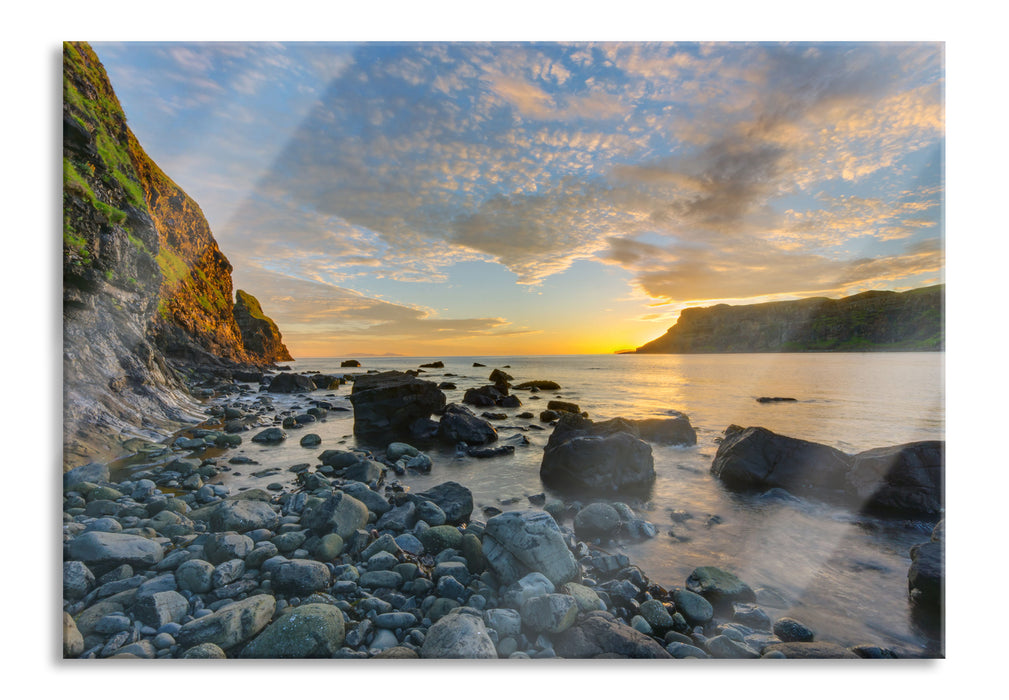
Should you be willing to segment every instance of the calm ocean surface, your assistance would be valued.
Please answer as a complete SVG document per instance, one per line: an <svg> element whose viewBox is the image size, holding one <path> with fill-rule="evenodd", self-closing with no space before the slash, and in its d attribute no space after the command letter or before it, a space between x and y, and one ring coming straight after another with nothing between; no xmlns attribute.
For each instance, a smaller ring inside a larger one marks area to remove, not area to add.
<svg viewBox="0 0 1009 700"><path fill-rule="evenodd" d="M515 419L526 409L537 415L555 395L576 403L594 419L661 417L671 410L687 413L698 434L698 444L687 449L652 445L657 479L648 500L627 499L627 503L660 530L656 539L616 547L663 587L681 586L695 566L714 565L733 571L754 588L766 588L762 604L773 618L788 614L814 627L820 639L846 644L873 643L919 655L941 655L941 633L921 627L912 620L907 599L908 548L928 539L932 524L868 518L810 501L791 505L730 493L708 472L722 431L731 424L765 427L781 434L827 444L849 452L919 440L944 439L944 353L853 353L847 354L671 355L626 355L502 357L362 358L360 369L340 369L340 358L302 360L291 364L292 370L337 373L414 369L423 363L442 359L445 368L428 370L420 377L457 383L458 390L445 392L449 402L460 402L466 388L486 384L492 368L505 368L519 382L541 378L559 382L560 392L516 392L525 404L519 409L492 409L510 415L508 420L494 422L502 438L521 432L532 444L517 448L515 456L482 460L457 457L451 446L426 450L435 462L431 474L399 477L415 491L452 479L473 490L477 519L485 505L507 510L530 507L525 496L540 493L558 497L539 482L539 465L550 430L529 429L540 421ZM239 451L259 462L239 478L243 485L266 486L250 473L275 465L286 470L265 480L290 479L286 468L298 462L315 464L322 449L360 447L381 450L385 445L359 443L352 435L353 412L331 412L327 421L296 432L282 445L264 448L246 440ZM349 385L334 391L317 391L311 396L349 407ZM299 447L300 432L321 434L323 446L311 450ZM273 395L278 408L292 405L309 406L305 398ZM795 397L797 403L759 404L759 396ZM693 517L680 524L670 518L671 511L685 511Z"/></svg>

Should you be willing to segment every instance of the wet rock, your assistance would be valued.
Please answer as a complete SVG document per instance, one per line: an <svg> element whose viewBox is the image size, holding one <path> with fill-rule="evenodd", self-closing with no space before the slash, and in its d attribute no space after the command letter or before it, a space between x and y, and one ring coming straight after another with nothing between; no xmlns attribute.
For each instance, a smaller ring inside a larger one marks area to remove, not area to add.
<svg viewBox="0 0 1009 700"><path fill-rule="evenodd" d="M605 503L593 503L578 511L574 519L574 531L580 537L592 539L596 538L607 539L613 536L619 528L621 520L619 513L611 506Z"/></svg>
<svg viewBox="0 0 1009 700"><path fill-rule="evenodd" d="M269 428L256 434L252 439L253 442L267 444L275 444L286 440L287 435L281 428Z"/></svg>
<svg viewBox="0 0 1009 700"><path fill-rule="evenodd" d="M444 393L435 384L398 371L392 371L360 376L355 381L349 398L354 407L354 434L364 436L389 436L409 434L413 424L419 420L427 420L431 414L444 410L446 401Z"/></svg>
<svg viewBox="0 0 1009 700"><path fill-rule="evenodd" d="M423 492L417 494L417 498L435 503L445 514L447 524L462 524L468 521L472 513L473 507L473 501L472 492L467 488L453 481L448 481L437 485Z"/></svg>
<svg viewBox="0 0 1009 700"><path fill-rule="evenodd" d="M576 600L571 596L553 593L531 598L523 603L521 610L521 617L524 624L533 631L554 634L562 632L573 625L579 610Z"/></svg>
<svg viewBox="0 0 1009 700"><path fill-rule="evenodd" d="M741 428L732 425L726 431L712 464L711 472L730 488L742 490L766 490L770 488L782 488L794 494L807 494L842 493L845 488L845 476L851 464L850 456L829 446L780 435L759 427Z"/></svg>
<svg viewBox="0 0 1009 700"><path fill-rule="evenodd" d="M296 607L285 609L278 619L270 624L244 648L241 654L242 658L328 658L341 648L345 638L345 624L343 614L334 604L308 603Z"/></svg>
<svg viewBox="0 0 1009 700"><path fill-rule="evenodd" d="M314 391L316 388L314 381L309 377L304 375L292 373L283 372L273 377L269 384L268 391L272 393L306 393Z"/></svg>
<svg viewBox="0 0 1009 700"><path fill-rule="evenodd" d="M65 561L63 565L63 597L69 600L78 600L84 597L95 585L95 576L87 566L81 561Z"/></svg>
<svg viewBox="0 0 1009 700"><path fill-rule="evenodd" d="M944 543L931 541L926 543L915 545L910 549L911 564L908 571L908 584L909 598L914 606L936 612L941 612L944 598Z"/></svg>
<svg viewBox="0 0 1009 700"><path fill-rule="evenodd" d="M282 563L274 569L272 576L273 587L277 592L292 595L305 596L317 591L325 590L331 584L331 575L329 569L324 563L312 560L302 559L297 559Z"/></svg>
<svg viewBox="0 0 1009 700"><path fill-rule="evenodd" d="M573 626L556 636L554 646L557 655L566 658L591 658L604 656L622 658L670 658L669 653L655 641L646 635L619 621L609 613L601 611L584 614Z"/></svg>
<svg viewBox="0 0 1009 700"><path fill-rule="evenodd" d="M488 567L496 576L502 585L509 585L531 572L541 572L555 585L571 581L577 581L580 577L580 568L565 543L559 527L550 515L542 511L511 511L488 519L482 538L483 550Z"/></svg>
<svg viewBox="0 0 1009 700"><path fill-rule="evenodd" d="M153 566L163 559L163 549L159 543L137 535L119 533L89 532L72 539L67 546L67 559L78 560L89 566L95 565L105 567L112 567L124 564L142 567Z"/></svg>
<svg viewBox="0 0 1009 700"><path fill-rule="evenodd" d="M773 631L776 636L784 642L812 642L814 639L814 633L812 629L797 620L788 617L784 617L775 621L773 627Z"/></svg>
<svg viewBox="0 0 1009 700"><path fill-rule="evenodd" d="M675 445L693 445L697 443L696 431L691 425L688 417L681 413L675 413L674 417L662 418L642 419L629 421L637 430L641 439L651 442Z"/></svg>
<svg viewBox="0 0 1009 700"><path fill-rule="evenodd" d="M276 602L273 596L261 594L222 607L217 611L184 624L176 636L180 646L189 647L209 642L216 645L225 651L252 638L268 625L276 609Z"/></svg>
<svg viewBox="0 0 1009 700"><path fill-rule="evenodd" d="M427 633L421 648L420 657L429 659L498 658L494 644L489 635L479 612L470 608L456 608L434 623Z"/></svg>
<svg viewBox="0 0 1009 700"><path fill-rule="evenodd" d="M610 493L624 489L640 489L650 486L656 477L651 447L637 437L632 426L619 418L597 424L575 413L564 413L547 442L541 465L540 475L546 485L561 489L578 489L596 493Z"/></svg>
<svg viewBox="0 0 1009 700"><path fill-rule="evenodd" d="M263 501L238 499L240 500L225 500L214 506L207 519L210 527L214 532L234 532L243 533L261 528L270 529L276 527L279 517L269 504Z"/></svg>
<svg viewBox="0 0 1009 700"><path fill-rule="evenodd" d="M337 533L345 542L357 530L364 527L368 521L368 509L362 502L340 491L339 490L320 504L306 509L301 518L301 525L310 529L320 536L331 533Z"/></svg>
<svg viewBox="0 0 1009 700"><path fill-rule="evenodd" d="M747 603L755 601L755 595L752 589L733 574L716 567L705 566L696 568L687 579L686 584L688 590L703 597L717 609L721 607L730 608L733 602L742 602Z"/></svg>
<svg viewBox="0 0 1009 700"><path fill-rule="evenodd" d="M851 490L853 502L866 511L897 515L924 516L935 516L941 514L944 507L943 494L945 445L944 441L926 441L868 450L857 454L853 457L850 471L846 475L847 484Z"/></svg>

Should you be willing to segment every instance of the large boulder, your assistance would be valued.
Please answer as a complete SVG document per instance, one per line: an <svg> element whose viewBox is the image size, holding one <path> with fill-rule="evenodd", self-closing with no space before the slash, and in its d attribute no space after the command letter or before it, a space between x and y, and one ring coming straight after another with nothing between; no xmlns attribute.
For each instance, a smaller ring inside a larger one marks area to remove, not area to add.
<svg viewBox="0 0 1009 700"><path fill-rule="evenodd" d="M242 658L329 658L341 647L345 637L345 624L342 611L335 605L310 603L286 609L283 614L246 645L241 654Z"/></svg>
<svg viewBox="0 0 1009 700"><path fill-rule="evenodd" d="M655 471L651 447L639 438L635 429L630 423L619 418L597 423L574 413L562 413L559 420L545 447L540 472L541 478L546 485L559 489L584 491L592 493L611 493L616 491L648 488L655 480Z"/></svg>
<svg viewBox="0 0 1009 700"><path fill-rule="evenodd" d="M460 607L451 611L432 625L425 637L420 653L422 658L433 659L494 659L498 657L494 644L489 635L480 612L472 608Z"/></svg>
<svg viewBox="0 0 1009 700"><path fill-rule="evenodd" d="M928 441L871 449L852 456L828 446L777 434L764 428L729 426L712 462L711 472L731 489L743 491L766 491L776 488L784 489L791 493L836 502L870 512L917 517L935 517L943 512L944 441Z"/></svg>
<svg viewBox="0 0 1009 700"><path fill-rule="evenodd" d="M472 492L467 488L453 481L448 481L437 485L423 492L417 494L417 498L435 503L444 512L446 519L446 523L454 525L462 524L468 521L473 509L473 499Z"/></svg>
<svg viewBox="0 0 1009 700"><path fill-rule="evenodd" d="M943 490L944 480L944 441L925 441L868 450L855 455L846 478L853 497L864 510L914 515L936 516L942 512L944 504Z"/></svg>
<svg viewBox="0 0 1009 700"><path fill-rule="evenodd" d="M851 465L850 456L832 447L777 434L761 427L742 428L730 425L716 453L711 469L711 473L732 489L765 491L772 488L782 488L792 493L820 496L843 496L846 488L845 477Z"/></svg>
<svg viewBox="0 0 1009 700"><path fill-rule="evenodd" d="M464 406L452 403L446 406L439 423L438 434L441 439L452 444L463 442L472 445L478 445L493 442L498 439L498 434L495 428L487 421L474 415L469 409Z"/></svg>
<svg viewBox="0 0 1009 700"><path fill-rule="evenodd" d="M390 371L374 374L357 376L349 398L354 407L354 435L375 437L386 436L409 435L413 424L425 421L434 413L442 411L446 404L445 396L436 384L399 371Z"/></svg>
<svg viewBox="0 0 1009 700"><path fill-rule="evenodd" d="M268 391L274 393L303 393L315 391L316 387L314 381L308 376L292 373L283 372L273 377L268 387Z"/></svg>
<svg viewBox="0 0 1009 700"><path fill-rule="evenodd" d="M554 640L554 648L558 655L564 658L591 658L599 656L629 658L671 658L670 654L657 642L641 632L621 622L605 611L593 611L579 617L576 624L557 635Z"/></svg>
<svg viewBox="0 0 1009 700"><path fill-rule="evenodd" d="M225 651L254 637L270 623L276 608L276 601L272 595L260 594L223 606L214 613L193 620L183 625L176 635L177 642L185 648L207 643L215 644Z"/></svg>
<svg viewBox="0 0 1009 700"><path fill-rule="evenodd" d="M637 430L642 439L656 443L678 445L694 445L697 441L696 431L690 423L689 418L684 414L676 412L672 417L644 419L629 421Z"/></svg>
<svg viewBox="0 0 1009 700"><path fill-rule="evenodd" d="M482 536L482 546L487 566L495 575L501 585L511 585L531 572L540 572L556 586L580 579L580 569L574 557L567 547L559 527L547 512L527 510L506 512L489 519Z"/></svg>

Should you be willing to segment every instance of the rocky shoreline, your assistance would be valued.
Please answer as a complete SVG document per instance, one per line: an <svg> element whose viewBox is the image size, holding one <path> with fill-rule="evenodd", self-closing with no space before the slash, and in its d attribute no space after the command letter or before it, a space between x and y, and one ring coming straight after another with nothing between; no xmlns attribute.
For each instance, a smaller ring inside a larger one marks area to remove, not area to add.
<svg viewBox="0 0 1009 700"><path fill-rule="evenodd" d="M290 465L293 485L273 481L264 488L231 489L228 476L236 467L228 452L248 439L259 443L287 439L286 430L324 420L334 407L319 399L306 412L291 416L272 408L271 393L309 392L345 383L344 376L311 374L239 375L218 369L201 374L193 395L213 398L208 421L167 445L136 444L140 454L124 479L104 464L87 464L63 476L63 656L71 658L897 658L895 651L869 644L846 647L823 641L802 620L770 617L755 590L728 571L710 566L697 567L683 583L655 582L610 545L625 539L655 536L655 526L640 518L622 501L621 493L647 479L652 452L643 439L690 441L692 429L684 415L659 424L618 420L593 423L572 404L555 403L540 420L554 425L541 476L555 484L578 478L599 497L572 504L534 494L526 507L479 519L469 489L449 480L415 494L399 478L409 470L437 473L438 467L421 449L430 440L459 444L470 450L495 450L496 430L464 406L438 401L436 384L407 373L358 374L352 394L356 434L386 436L384 451L322 449L317 464ZM913 548L908 598L915 608L941 617L943 527L940 521L929 542ZM515 405L514 389L538 391L537 381L511 386L512 377L497 369L489 385L467 390L465 404L487 407ZM605 481L591 463L594 455L629 455L628 468ZM235 396L254 392L239 382L258 384L258 412L253 416ZM217 457L191 458L211 445L224 452ZM730 427L725 442L738 446L741 428ZM723 470L731 456L720 451L715 461ZM912 503L934 503L918 492Z"/></svg>

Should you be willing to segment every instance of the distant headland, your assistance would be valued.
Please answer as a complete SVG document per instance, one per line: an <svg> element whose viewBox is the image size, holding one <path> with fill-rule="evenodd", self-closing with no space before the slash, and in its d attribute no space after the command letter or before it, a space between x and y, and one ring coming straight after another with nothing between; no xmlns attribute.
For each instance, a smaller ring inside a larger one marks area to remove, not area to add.
<svg viewBox="0 0 1009 700"><path fill-rule="evenodd" d="M662 336L630 352L639 354L808 352L915 351L940 351L944 349L944 284L899 293L891 291L870 291L835 300L823 297L748 305L733 306L722 304L710 307L684 309L675 325Z"/></svg>

